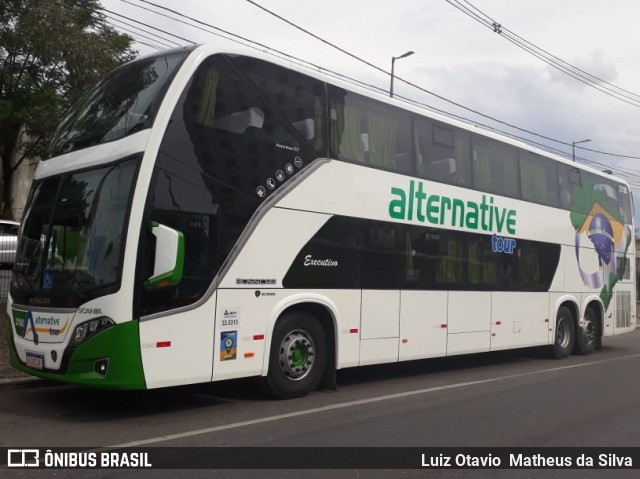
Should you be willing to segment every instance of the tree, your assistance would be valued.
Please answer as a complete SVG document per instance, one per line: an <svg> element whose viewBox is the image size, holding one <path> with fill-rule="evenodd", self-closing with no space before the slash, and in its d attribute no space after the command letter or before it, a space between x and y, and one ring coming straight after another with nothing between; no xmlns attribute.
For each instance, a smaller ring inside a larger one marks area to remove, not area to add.
<svg viewBox="0 0 640 479"><path fill-rule="evenodd" d="M106 73L117 66L134 58L137 54L131 46L133 40L128 36L119 33L107 25L98 0L0 0L0 157L2 161L2 200L4 204L3 218L12 218L12 176L22 162L43 157L57 125L61 120L66 109Z"/></svg>

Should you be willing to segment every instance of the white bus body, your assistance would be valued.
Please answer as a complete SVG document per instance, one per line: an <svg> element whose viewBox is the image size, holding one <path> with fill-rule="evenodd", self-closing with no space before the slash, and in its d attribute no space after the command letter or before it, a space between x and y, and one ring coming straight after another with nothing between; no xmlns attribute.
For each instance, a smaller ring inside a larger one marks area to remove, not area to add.
<svg viewBox="0 0 640 479"><path fill-rule="evenodd" d="M12 327L12 365L32 375L98 387L145 389L262 375L278 397L305 395L340 368L543 345L562 359L572 352L587 354L601 346L602 337L629 332L635 328L635 260L633 212L628 185L623 181L490 132L440 116L268 57L201 46L138 60L113 73L70 113L52 146L52 157L40 163L24 218L8 305Z"/></svg>

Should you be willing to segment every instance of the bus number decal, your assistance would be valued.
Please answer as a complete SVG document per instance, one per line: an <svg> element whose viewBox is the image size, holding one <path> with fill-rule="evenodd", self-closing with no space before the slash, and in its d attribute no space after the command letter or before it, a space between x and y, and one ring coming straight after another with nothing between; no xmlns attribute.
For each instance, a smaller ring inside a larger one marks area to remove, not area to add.
<svg viewBox="0 0 640 479"><path fill-rule="evenodd" d="M238 326L239 324L239 312L238 308L228 308L224 310L223 317L221 323L221 327Z"/></svg>

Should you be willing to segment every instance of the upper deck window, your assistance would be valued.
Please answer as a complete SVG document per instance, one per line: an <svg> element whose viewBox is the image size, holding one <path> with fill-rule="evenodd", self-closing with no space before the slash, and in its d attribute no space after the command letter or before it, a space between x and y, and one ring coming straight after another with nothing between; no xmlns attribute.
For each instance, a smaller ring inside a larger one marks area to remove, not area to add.
<svg viewBox="0 0 640 479"><path fill-rule="evenodd" d="M52 157L99 144L120 139L143 129L150 128L167 89L177 70L189 52L164 54L137 60L113 71L99 83L73 107L61 124L51 144L48 156Z"/></svg>

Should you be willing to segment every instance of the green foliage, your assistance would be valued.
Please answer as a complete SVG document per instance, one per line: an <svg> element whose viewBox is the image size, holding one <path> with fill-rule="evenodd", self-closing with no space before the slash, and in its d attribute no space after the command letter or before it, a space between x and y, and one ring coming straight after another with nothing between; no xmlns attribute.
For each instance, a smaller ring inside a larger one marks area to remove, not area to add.
<svg viewBox="0 0 640 479"><path fill-rule="evenodd" d="M0 150L4 188L5 216L9 216L11 209L11 176L22 161L42 157L66 109L105 74L120 64L133 59L137 53L131 48L132 38L119 33L105 23L101 13L99 0L0 0ZM16 158L18 148L22 153Z"/></svg>

